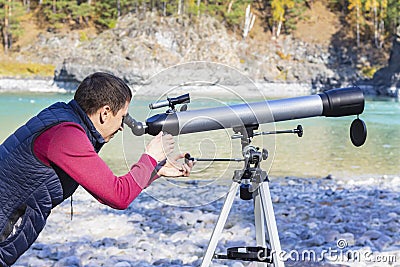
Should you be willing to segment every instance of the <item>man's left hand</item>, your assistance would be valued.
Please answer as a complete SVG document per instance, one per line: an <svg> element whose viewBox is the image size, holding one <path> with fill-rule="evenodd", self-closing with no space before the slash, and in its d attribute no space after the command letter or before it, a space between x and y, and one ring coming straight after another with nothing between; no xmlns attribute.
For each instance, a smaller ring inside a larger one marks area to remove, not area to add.
<svg viewBox="0 0 400 267"><path fill-rule="evenodd" d="M157 174L160 176L172 177L189 176L192 168L194 164L193 161L189 161L182 163L178 162L179 159L183 159L185 156L185 154L180 154L171 159L167 159L165 164L158 170Z"/></svg>

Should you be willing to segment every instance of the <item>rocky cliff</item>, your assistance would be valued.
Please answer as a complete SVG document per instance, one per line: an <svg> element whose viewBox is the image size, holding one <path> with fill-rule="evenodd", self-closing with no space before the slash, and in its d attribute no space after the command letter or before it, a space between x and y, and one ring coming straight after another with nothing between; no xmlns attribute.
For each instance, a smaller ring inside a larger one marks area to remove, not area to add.
<svg viewBox="0 0 400 267"><path fill-rule="evenodd" d="M400 92L399 94L400 86L400 25L397 30L396 36L393 38L393 42L388 64L387 66L382 68L376 72L371 80L363 81L368 85L379 95L386 95L396 97L400 97Z"/></svg>
<svg viewBox="0 0 400 267"><path fill-rule="evenodd" d="M101 70L111 72L123 78L131 85L141 84L150 76L165 68L173 65L191 61L210 61L226 64L237 69L256 81L295 83L308 84L316 91L353 84L363 78L355 64L360 64L360 59L349 49L330 44L326 45L306 43L289 36L282 36L276 40L261 42L256 38L241 39L236 35L231 33L220 23L211 17L203 17L197 24L186 18L159 17L149 13L146 17L141 19L131 14L120 19L117 26L98 35L88 36L82 36L77 32L67 35L56 35L49 33L41 34L35 44L25 48L21 52L20 57L34 57L42 62L57 64L55 75L55 81L63 87L74 86L90 73ZM383 84L375 93L385 95L393 93L385 91ZM400 62L392 59L396 65ZM397 71L391 67L389 71ZM365 56L362 60L369 61Z"/></svg>

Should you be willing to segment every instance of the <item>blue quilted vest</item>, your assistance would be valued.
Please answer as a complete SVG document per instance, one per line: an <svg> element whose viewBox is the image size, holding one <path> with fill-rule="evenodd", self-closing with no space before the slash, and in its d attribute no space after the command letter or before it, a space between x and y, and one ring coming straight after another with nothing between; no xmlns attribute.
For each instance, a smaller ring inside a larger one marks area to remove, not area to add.
<svg viewBox="0 0 400 267"><path fill-rule="evenodd" d="M76 190L78 184L62 170L56 166L48 167L36 158L33 152L34 139L47 129L62 122L74 122L80 124L85 130L88 137L98 153L105 142L88 117L74 99L67 104L59 102L45 109L18 129L0 145L0 266L6 266L11 265L30 247L44 227L52 208L59 204ZM16 230L12 232L13 226L18 218L20 224Z"/></svg>

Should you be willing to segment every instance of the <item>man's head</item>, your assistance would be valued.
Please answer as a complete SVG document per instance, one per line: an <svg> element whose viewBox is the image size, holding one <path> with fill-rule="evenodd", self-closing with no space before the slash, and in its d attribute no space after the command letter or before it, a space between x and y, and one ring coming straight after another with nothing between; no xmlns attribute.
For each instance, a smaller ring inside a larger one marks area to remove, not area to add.
<svg viewBox="0 0 400 267"><path fill-rule="evenodd" d="M91 120L96 128L106 141L107 142L113 137L115 133L122 129L122 122L124 117L127 113L129 104L132 98L132 92L125 82L121 79L108 73L98 72L87 76L81 83L75 93L74 98L83 110L84 110Z"/></svg>

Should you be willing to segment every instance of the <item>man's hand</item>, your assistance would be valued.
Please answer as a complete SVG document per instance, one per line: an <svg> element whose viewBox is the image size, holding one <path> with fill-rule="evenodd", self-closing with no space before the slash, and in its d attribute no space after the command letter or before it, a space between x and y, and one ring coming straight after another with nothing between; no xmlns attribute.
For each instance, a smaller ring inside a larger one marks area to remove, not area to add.
<svg viewBox="0 0 400 267"><path fill-rule="evenodd" d="M174 149L174 146L175 142L171 134L166 134L164 136L162 130L155 138L150 141L146 148L146 154L150 155L152 157L158 162L160 162L166 159L168 155L172 153Z"/></svg>
<svg viewBox="0 0 400 267"><path fill-rule="evenodd" d="M179 163L178 161L179 159L183 159L185 156L185 154L181 154L176 156L172 159L167 159L167 160L164 165L162 165L157 174L160 176L173 177L185 176L189 176L192 168L193 166L193 161L187 161L187 163Z"/></svg>

